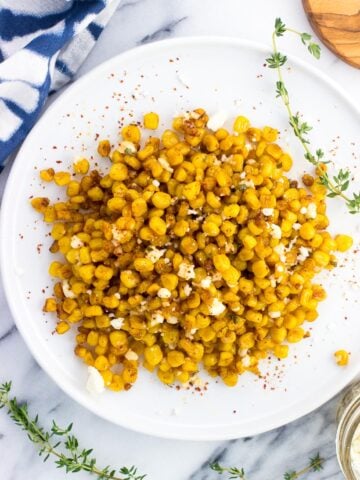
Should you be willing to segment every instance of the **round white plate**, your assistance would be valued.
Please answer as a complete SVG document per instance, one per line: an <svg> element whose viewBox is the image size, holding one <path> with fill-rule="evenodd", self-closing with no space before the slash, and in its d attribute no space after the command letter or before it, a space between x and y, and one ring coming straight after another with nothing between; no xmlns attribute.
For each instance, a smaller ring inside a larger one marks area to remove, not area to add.
<svg viewBox="0 0 360 480"><path fill-rule="evenodd" d="M149 434L175 438L198 440L223 439L253 435L284 424L313 410L341 390L360 371L360 324L358 316L358 291L354 288L357 274L360 270L359 257L352 253L340 256L340 268L320 276L328 292L328 298L320 307L320 317L314 324L307 324L311 337L291 348L291 357L285 361L265 361L262 366L264 378L260 379L250 374L242 375L236 388L229 388L203 374L203 379L208 382L207 390L179 390L162 385L154 375L142 370L138 381L129 392L115 393L107 392L97 397L90 396L85 389L86 367L73 354L73 339L70 335L60 336L52 334L56 319L41 312L45 297L50 295L52 285L47 272L49 262L54 258L48 251L52 239L45 235L50 231L29 204L29 197L46 195L55 200L59 195L57 188L39 182L38 171L42 168L70 169L75 155L86 155L102 169L109 165L95 153L98 138L109 138L116 144L121 122L141 121L143 112L154 110L161 114L161 127L166 126L174 114L201 106L211 114L221 109L228 112L229 120L238 114L246 115L257 126L271 125L281 129L281 144L290 150L295 158L296 170L291 174L294 179L308 167L296 139L288 130L288 122L283 106L274 93L275 72L263 67L269 49L250 42L220 38L187 38L156 43L132 50L110 60L76 82L48 109L31 132L18 155L9 178L2 208L1 263L7 297L19 330L39 363L61 388L88 409L114 423ZM311 137L314 147L322 146L338 167L348 165L356 171L358 147L359 114L332 81L318 71L292 58L285 75L295 110L299 109L314 127ZM329 200L332 232L345 232L358 237L359 217L347 215L341 202ZM350 365L342 369L335 364L333 352L338 349L346 349L352 352Z"/></svg>

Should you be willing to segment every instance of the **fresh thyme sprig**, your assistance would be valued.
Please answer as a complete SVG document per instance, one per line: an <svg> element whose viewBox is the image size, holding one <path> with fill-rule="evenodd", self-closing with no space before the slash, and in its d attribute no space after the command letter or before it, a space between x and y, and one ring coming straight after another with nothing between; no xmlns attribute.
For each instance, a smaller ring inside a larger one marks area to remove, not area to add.
<svg viewBox="0 0 360 480"><path fill-rule="evenodd" d="M38 415L32 419L29 414L27 404L20 404L15 397L10 398L11 382L7 382L0 386L0 409L6 407L9 415L15 423L27 432L29 440L35 444L39 450L39 455L43 457L45 462L51 456L55 458L55 463L58 468L64 468L67 473L84 471L94 475L100 480L143 480L146 475L139 475L136 468L133 466L129 468L125 467L117 470L108 466L101 468L97 466L96 459L91 456L93 451L92 449L80 449L78 440L72 433L72 424L65 428L61 428L54 421L53 423L50 432L44 430L39 424ZM118 477L118 473L122 475Z"/></svg>
<svg viewBox="0 0 360 480"><path fill-rule="evenodd" d="M340 170L338 174L331 176L327 173L324 164L329 162L324 162L324 153L322 149L317 149L314 155L310 149L310 143L307 137L312 128L309 124L301 119L299 114L294 114L290 102L289 93L285 85L282 70L287 61L287 56L278 51L277 38L283 36L286 32L290 32L299 36L302 42L307 48L311 55L318 59L320 58L321 52L320 46L312 40L312 36L305 32L301 32L287 27L281 19L277 18L275 22L274 30L272 36L273 53L266 60L268 67L276 70L278 75L278 79L276 83L276 95L281 98L286 108L289 118L289 122L295 135L299 140L305 151L304 155L307 160L315 166L320 168L319 182L326 187L329 192L328 197L332 198L337 197L341 197L344 201L350 213L360 213L360 192L348 195L345 193L349 187L351 174L349 170Z"/></svg>
<svg viewBox="0 0 360 480"><path fill-rule="evenodd" d="M307 473L311 472L316 472L322 470L323 468L324 459L323 459L318 452L315 456L310 458L307 466L302 469L298 471L290 471L286 472L283 476L283 480L296 480L298 479ZM228 480L233 480L237 479L246 480L244 468L239 469L236 467L226 467L222 466L217 462L213 462L215 463L210 464L210 468L221 475L224 474L228 474Z"/></svg>

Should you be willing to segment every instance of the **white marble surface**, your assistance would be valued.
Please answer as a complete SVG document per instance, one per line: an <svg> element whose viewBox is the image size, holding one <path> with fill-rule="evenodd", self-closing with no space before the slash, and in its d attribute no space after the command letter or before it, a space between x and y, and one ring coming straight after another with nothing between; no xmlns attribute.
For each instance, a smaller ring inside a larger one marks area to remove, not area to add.
<svg viewBox="0 0 360 480"><path fill-rule="evenodd" d="M66 396L56 385L36 364L16 329L0 286L0 380L13 379L14 391L19 399L28 401L32 412L38 412L47 426L54 417L62 425L74 420L76 433L84 446L96 447L97 458L101 464L124 465L136 464L141 472L147 473L150 480L214 480L219 477L208 468L209 462L218 459L224 464L244 467L250 480L269 480L280 479L285 469L302 467L309 456L318 452L327 459L324 470L317 474L311 474L305 478L323 480L337 480L343 478L336 463L334 442L335 430L335 415L338 399L333 400L315 412L287 426L256 437L227 442L189 442L164 440L131 432L112 425L92 415ZM269 42L275 16L281 16L286 23L300 30L310 30L303 12L300 0L254 0L248 2L238 0L123 0L105 32L78 73L82 75L101 62L118 53L142 43L169 37L212 34L252 39L264 43ZM0 411L0 479L5 480L21 480L25 478L41 480L55 480L65 478L65 473L55 469L50 460L44 465L23 433ZM324 48L322 61L316 65L345 87L354 102L360 106L360 72L345 65ZM286 50L315 64L298 42L288 37L286 41ZM0 177L0 190L2 191L9 168ZM84 479L89 477L83 473L74 478Z"/></svg>

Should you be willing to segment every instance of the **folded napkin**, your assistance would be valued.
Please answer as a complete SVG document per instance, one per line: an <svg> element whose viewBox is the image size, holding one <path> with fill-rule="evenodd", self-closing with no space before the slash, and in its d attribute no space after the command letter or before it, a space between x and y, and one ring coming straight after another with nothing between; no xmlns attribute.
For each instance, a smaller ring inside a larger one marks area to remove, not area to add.
<svg viewBox="0 0 360 480"><path fill-rule="evenodd" d="M50 92L55 91L70 80L90 51L115 10L119 0L1 0L0 13L0 172L9 155L21 142L35 123Z"/></svg>

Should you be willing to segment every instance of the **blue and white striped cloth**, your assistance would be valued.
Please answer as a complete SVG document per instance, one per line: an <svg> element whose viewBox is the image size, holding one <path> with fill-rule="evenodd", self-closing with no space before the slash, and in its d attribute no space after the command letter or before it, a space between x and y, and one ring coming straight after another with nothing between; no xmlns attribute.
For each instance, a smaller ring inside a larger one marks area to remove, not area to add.
<svg viewBox="0 0 360 480"><path fill-rule="evenodd" d="M115 10L119 0L0 0L0 172L9 155L22 141L35 123L50 92L55 91L70 80L90 51Z"/></svg>

